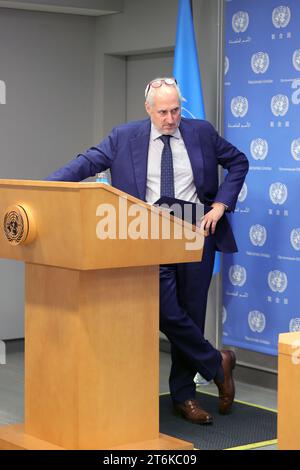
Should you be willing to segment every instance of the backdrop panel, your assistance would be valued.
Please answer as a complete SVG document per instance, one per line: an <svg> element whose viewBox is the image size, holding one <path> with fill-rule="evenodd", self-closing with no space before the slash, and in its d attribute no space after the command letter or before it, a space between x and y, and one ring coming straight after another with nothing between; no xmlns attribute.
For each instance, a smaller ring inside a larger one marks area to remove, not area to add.
<svg viewBox="0 0 300 470"><path fill-rule="evenodd" d="M241 193L232 222L240 253L224 256L223 277L223 343L273 355L277 354L278 333L300 330L300 217L299 212L300 194L300 0L265 0L261 2L250 0L226 0L225 98L225 137L248 155L250 163L250 170Z"/></svg>

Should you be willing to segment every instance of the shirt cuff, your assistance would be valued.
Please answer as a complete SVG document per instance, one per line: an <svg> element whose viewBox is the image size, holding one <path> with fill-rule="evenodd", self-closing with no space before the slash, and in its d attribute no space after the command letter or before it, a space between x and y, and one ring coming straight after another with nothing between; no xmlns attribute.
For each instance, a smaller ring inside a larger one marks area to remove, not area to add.
<svg viewBox="0 0 300 470"><path fill-rule="evenodd" d="M213 201L216 203L222 204L224 207L226 212L227 209L228 211L228 206L225 204L219 201Z"/></svg>

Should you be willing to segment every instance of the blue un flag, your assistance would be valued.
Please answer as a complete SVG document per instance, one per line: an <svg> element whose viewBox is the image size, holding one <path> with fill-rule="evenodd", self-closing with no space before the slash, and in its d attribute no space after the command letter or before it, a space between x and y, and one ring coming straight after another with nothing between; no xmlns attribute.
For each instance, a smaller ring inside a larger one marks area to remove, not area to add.
<svg viewBox="0 0 300 470"><path fill-rule="evenodd" d="M201 82L194 28L190 0L179 0L177 24L176 42L173 73L178 83L181 90L183 99L182 106L182 113L183 117L195 119L205 119L205 113L203 96ZM220 271L220 254L217 253L214 269L214 274Z"/></svg>

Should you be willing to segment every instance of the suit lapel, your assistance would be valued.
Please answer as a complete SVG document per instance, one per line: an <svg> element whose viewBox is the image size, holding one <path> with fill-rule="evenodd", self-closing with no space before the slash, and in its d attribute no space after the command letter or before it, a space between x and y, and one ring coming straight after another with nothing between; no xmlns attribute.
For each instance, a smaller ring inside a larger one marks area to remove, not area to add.
<svg viewBox="0 0 300 470"><path fill-rule="evenodd" d="M145 120L141 125L138 131L134 137L130 141L131 153L133 165L136 181L138 191L140 199L145 200L146 190L147 173L148 153L150 134L151 125L150 120Z"/></svg>
<svg viewBox="0 0 300 470"><path fill-rule="evenodd" d="M183 118L179 127L181 135L185 144L191 164L194 178L194 182L196 187L197 193L201 201L203 202L204 180L204 165L203 154L201 148L200 142L200 138L195 129L191 124L191 122L187 123Z"/></svg>

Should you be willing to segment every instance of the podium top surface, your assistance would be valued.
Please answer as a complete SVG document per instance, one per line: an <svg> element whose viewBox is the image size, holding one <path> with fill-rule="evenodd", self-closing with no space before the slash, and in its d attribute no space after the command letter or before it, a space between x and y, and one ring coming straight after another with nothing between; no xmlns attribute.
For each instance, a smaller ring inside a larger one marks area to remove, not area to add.
<svg viewBox="0 0 300 470"><path fill-rule="evenodd" d="M101 187L105 187L109 186L112 189L117 191L116 189L106 184L101 183L97 182L63 182L53 181L31 180L5 179L0 179L0 187L29 187L34 188L32 187L39 188L58 188L56 187L62 188L76 190L96 188Z"/></svg>
<svg viewBox="0 0 300 470"><path fill-rule="evenodd" d="M39 264L63 267L80 270L153 265L197 261L201 260L204 237L200 230L167 213L109 185L95 182L61 182L5 179L0 181L0 215L1 219L0 242L0 258L6 258ZM24 216L24 224L32 230L25 241L17 245L8 240L8 234L15 232L18 208Z"/></svg>

